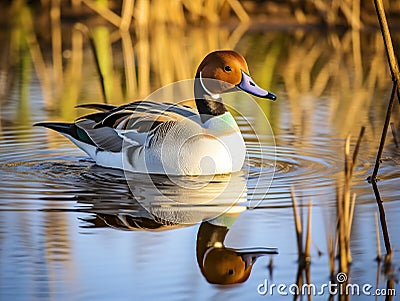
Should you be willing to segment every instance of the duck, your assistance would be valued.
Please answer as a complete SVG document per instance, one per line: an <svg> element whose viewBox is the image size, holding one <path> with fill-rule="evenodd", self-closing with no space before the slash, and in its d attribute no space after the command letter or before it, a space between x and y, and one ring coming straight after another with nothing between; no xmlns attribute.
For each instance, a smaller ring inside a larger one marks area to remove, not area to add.
<svg viewBox="0 0 400 301"><path fill-rule="evenodd" d="M136 101L118 106L107 104L80 104L77 108L93 109L97 111L80 117L72 123L62 122L41 122L34 124L60 133L85 152L101 167L112 168L136 173L196 176L205 175L230 174L241 170L245 161L246 149L243 137L235 120L222 99L222 94L241 91L260 98L276 100L276 95L258 86L251 77L246 60L241 54L232 50L217 50L206 55L197 68L193 85L195 106L170 102L156 102L149 100Z"/></svg>

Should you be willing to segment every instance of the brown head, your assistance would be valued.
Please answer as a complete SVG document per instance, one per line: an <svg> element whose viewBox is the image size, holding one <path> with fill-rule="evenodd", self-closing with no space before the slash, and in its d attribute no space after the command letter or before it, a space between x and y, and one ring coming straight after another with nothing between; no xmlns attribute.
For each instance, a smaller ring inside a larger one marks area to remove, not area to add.
<svg viewBox="0 0 400 301"><path fill-rule="evenodd" d="M240 90L258 97L275 100L276 96L272 93L259 87L250 76L248 67L246 61L242 55L234 51L228 50L222 50L210 53L204 58L197 69L194 88L195 97L197 108L202 118L203 122L214 116L224 114L227 110L222 102L220 94Z"/></svg>
<svg viewBox="0 0 400 301"><path fill-rule="evenodd" d="M210 92L213 94L220 94L226 92L231 92L237 88L253 95L264 98L275 100L276 96L272 93L265 90L256 85L250 76L247 63L243 56L234 51L228 50L222 50L220 51L215 51L207 55L200 64L196 73L196 79L200 79L203 85L205 92ZM206 79L212 79L210 80L204 80Z"/></svg>

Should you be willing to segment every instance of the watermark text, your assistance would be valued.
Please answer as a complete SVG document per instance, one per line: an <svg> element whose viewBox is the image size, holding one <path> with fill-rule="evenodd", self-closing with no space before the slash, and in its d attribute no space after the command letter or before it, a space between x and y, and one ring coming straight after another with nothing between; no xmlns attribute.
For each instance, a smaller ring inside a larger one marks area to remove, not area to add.
<svg viewBox="0 0 400 301"><path fill-rule="evenodd" d="M354 295L358 296L362 295L367 296L396 296L396 292L395 288L374 288L374 286L368 283L361 284L349 283L347 281L347 275L344 273L338 273L336 277L336 281L331 281L318 285L311 283L304 283L300 285L295 283L290 284L278 283L270 283L268 279L264 279L264 282L258 284L257 289L258 294L263 295L280 295L284 296L289 295L310 295L314 296L331 295Z"/></svg>

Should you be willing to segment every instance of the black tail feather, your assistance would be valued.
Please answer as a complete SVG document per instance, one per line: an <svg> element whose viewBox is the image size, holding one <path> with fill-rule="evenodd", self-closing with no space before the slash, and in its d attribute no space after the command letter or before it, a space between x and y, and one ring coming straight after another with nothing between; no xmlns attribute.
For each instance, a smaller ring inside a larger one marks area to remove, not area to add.
<svg viewBox="0 0 400 301"><path fill-rule="evenodd" d="M38 122L40 123L35 123L34 126L42 126L53 130L61 133L66 134L75 138L77 138L76 128L75 124L71 123L55 122Z"/></svg>
<svg viewBox="0 0 400 301"><path fill-rule="evenodd" d="M98 110L103 112L107 112L112 110L118 107L114 105L104 104L80 104L82 105L78 105L74 108L80 108L93 109Z"/></svg>
<svg viewBox="0 0 400 301"><path fill-rule="evenodd" d="M53 130L60 133L65 134L77 140L91 145L96 146L96 145L93 141L84 130L81 129L73 123L53 122L38 122L40 123L35 123L34 126L42 126Z"/></svg>

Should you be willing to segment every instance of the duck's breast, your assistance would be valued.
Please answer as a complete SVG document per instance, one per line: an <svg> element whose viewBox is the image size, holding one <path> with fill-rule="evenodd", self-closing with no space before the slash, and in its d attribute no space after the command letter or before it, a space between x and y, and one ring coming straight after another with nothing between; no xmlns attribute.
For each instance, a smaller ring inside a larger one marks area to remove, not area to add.
<svg viewBox="0 0 400 301"><path fill-rule="evenodd" d="M184 121L178 122L169 127L167 131L159 133L149 145L146 149L145 160L148 172L184 175L219 174L234 172L241 169L245 158L245 148L243 138L235 122L232 126L227 126L226 122L221 123L217 121L212 124L208 124L208 127L188 119Z"/></svg>

